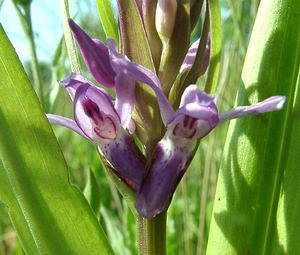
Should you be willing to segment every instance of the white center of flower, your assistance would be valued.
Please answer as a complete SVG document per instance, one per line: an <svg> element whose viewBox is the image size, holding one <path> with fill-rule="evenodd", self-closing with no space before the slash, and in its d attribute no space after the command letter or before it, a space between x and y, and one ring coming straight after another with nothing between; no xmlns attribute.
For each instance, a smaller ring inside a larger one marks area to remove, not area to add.
<svg viewBox="0 0 300 255"><path fill-rule="evenodd" d="M196 134L197 126L197 119L189 116L185 116L183 120L177 124L173 130L173 135L176 136L183 138L189 138L187 139L194 138L192 137Z"/></svg>
<svg viewBox="0 0 300 255"><path fill-rule="evenodd" d="M89 117L90 121L91 121L93 134L101 139L104 139L111 140L115 138L117 134L116 133L116 126L111 116L107 115L101 111L96 103L89 99L86 99L83 103L83 107L85 114Z"/></svg>

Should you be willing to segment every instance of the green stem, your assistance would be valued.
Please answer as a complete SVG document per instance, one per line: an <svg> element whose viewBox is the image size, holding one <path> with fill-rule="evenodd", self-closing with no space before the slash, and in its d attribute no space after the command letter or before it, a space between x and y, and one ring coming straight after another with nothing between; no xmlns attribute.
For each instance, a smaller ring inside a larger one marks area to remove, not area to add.
<svg viewBox="0 0 300 255"><path fill-rule="evenodd" d="M137 224L137 235L138 255L166 255L166 225L167 213L165 212L150 220L143 217L137 216L136 220Z"/></svg>
<svg viewBox="0 0 300 255"><path fill-rule="evenodd" d="M33 81L35 86L36 91L39 97L41 103L44 108L44 97L43 86L42 82L40 69L36 51L36 45L34 39L33 29L32 27L31 12L30 5L24 7L24 15L22 12L19 7L15 4L15 7L17 11L24 32L29 45L30 54L31 58L31 65L33 77Z"/></svg>
<svg viewBox="0 0 300 255"><path fill-rule="evenodd" d="M31 63L33 75L34 83L36 86L38 95L42 105L44 106L44 97L43 86L42 82L40 69L39 67L37 55L36 51L36 47L35 43L32 29L31 18L30 19L29 28L30 30L28 36L27 34L27 39L29 44L30 50L31 59Z"/></svg>

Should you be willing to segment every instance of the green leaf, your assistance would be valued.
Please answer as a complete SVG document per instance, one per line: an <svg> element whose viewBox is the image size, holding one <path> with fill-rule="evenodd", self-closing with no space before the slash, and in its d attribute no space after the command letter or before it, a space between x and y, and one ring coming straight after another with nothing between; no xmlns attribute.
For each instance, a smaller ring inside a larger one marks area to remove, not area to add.
<svg viewBox="0 0 300 255"><path fill-rule="evenodd" d="M96 178L94 174L90 169L87 182L83 193L84 193L85 196L96 215L100 214L99 213L100 207L100 192Z"/></svg>
<svg viewBox="0 0 300 255"><path fill-rule="evenodd" d="M191 27L191 31L193 31L194 30L196 26L199 21L199 19L201 12L203 6L204 0L195 0L191 6L190 7L190 11Z"/></svg>
<svg viewBox="0 0 300 255"><path fill-rule="evenodd" d="M242 76L245 85L240 88L237 100L237 105L242 105L261 100L272 95L286 95L287 99L284 109L281 111L243 119L231 123L226 141L224 156L220 171L209 237L207 254L221 254L225 251L229 254L300 254L300 243L299 230L300 222L299 211L300 205L299 150L300 125L299 112L299 102L300 98L298 77L300 60L300 32L299 28L300 14L300 2L296 0L262 0L258 12L247 53Z"/></svg>
<svg viewBox="0 0 300 255"><path fill-rule="evenodd" d="M282 181L282 195L279 197L277 215L278 219L278 242L273 247L273 254L280 254L280 247L278 243L282 244L285 254L300 254L300 219L299 215L300 209L300 173L299 169L300 163L299 151L300 137L300 120L299 116L300 110L300 74L298 74L298 80L295 94L296 96L292 106L292 110L291 114L294 116L291 122L290 129L291 133L289 139L290 139L288 148L286 152L286 156L285 175Z"/></svg>
<svg viewBox="0 0 300 255"><path fill-rule="evenodd" d="M221 13L220 0L210 0L209 3L211 22L211 43L210 62L207 77L205 88L205 91L210 94L214 94L215 93L219 78L220 71L221 49L221 38L222 34L221 25Z"/></svg>
<svg viewBox="0 0 300 255"><path fill-rule="evenodd" d="M99 223L84 197L77 188L69 183L67 167L60 149L49 124L16 54L1 25L0 30L0 91L1 95L0 116L0 198L7 205L10 218L27 254L33 255L38 254L47 254L51 255L58 254L112 254L111 248Z"/></svg>
<svg viewBox="0 0 300 255"><path fill-rule="evenodd" d="M115 39L113 40L118 44L119 39L118 36L118 26L115 18L113 12L112 6L110 0L96 0L96 2L99 14L103 28L107 38Z"/></svg>

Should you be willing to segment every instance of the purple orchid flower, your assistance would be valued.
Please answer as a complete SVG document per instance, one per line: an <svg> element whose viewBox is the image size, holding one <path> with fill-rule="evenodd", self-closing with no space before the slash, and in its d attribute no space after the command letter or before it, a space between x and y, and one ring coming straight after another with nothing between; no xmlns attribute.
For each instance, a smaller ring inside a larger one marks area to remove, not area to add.
<svg viewBox="0 0 300 255"><path fill-rule="evenodd" d="M168 209L170 203L174 192L177 186L185 172L192 158L197 147L197 141L205 136L218 125L225 121L244 116L257 114L281 109L286 97L278 96L271 97L259 103L252 106L244 106L235 108L230 111L223 113L219 113L215 102L215 98L198 90L196 85L190 85L185 91L182 97L180 106L171 119L166 125L167 130L164 137L157 145L155 155L155 160L148 172L140 189L136 205L138 210L141 215L147 218L153 218L160 213Z"/></svg>
<svg viewBox="0 0 300 255"><path fill-rule="evenodd" d="M139 189L144 175L145 158L137 148L130 133L134 133L135 125L131 118L134 100L134 81L122 72L119 72L118 67L111 63L111 54L117 51L113 43L110 48L98 40L93 40L79 27L70 19L70 26L77 41L87 66L91 73L98 82L111 89L115 90L117 96L115 101L105 90L95 86L92 82L88 80L79 74L72 74L70 78L60 82L66 88L74 102L74 120L59 116L48 114L47 117L51 123L67 127L95 143L99 148L101 154L111 165L117 175L135 191Z"/></svg>
<svg viewBox="0 0 300 255"><path fill-rule="evenodd" d="M111 165L117 175L130 187L135 191L139 189L144 173L145 159L136 147L132 138L127 132L121 124L121 120L119 115L114 106L111 96L104 90L95 86L89 81L79 74L72 74L70 78L61 82L65 86L74 102L74 120L63 117L50 114L47 115L50 123L66 127L76 132L82 136L97 144L100 152L107 160Z"/></svg>
<svg viewBox="0 0 300 255"><path fill-rule="evenodd" d="M71 20L70 26L74 34L88 68L97 81L116 91L116 98L115 103L109 94L104 90L97 87L80 75L74 73L68 80L62 81L74 101L74 120L48 114L49 121L54 124L58 124L69 128L92 141L98 145L102 154L111 164L121 178L135 191L137 196L136 207L140 215L149 218L153 218L160 213L168 209L174 192L186 170L194 154L198 140L204 137L218 125L225 121L244 116L274 111L282 108L285 101L285 96L274 96L252 106L241 106L224 113L219 113L214 97L198 90L196 85L191 85L184 90L179 108L175 111L169 102L161 87L160 81L156 75L144 67L132 62L125 56L118 53L115 44L112 40L108 40L108 46L99 41L92 39ZM160 109L161 118L166 128L164 136L155 148L150 164L145 164L145 160L136 147L127 129L134 133L134 124L131 118L134 102L134 93L135 81L139 81L152 88L156 95Z"/></svg>

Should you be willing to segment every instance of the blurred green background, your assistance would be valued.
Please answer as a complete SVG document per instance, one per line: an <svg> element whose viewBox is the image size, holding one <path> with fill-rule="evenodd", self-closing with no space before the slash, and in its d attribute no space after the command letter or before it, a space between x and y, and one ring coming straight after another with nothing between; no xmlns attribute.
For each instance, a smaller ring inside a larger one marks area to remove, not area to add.
<svg viewBox="0 0 300 255"><path fill-rule="evenodd" d="M207 240L215 189L228 123L223 124L201 141L200 146L190 167L176 191L169 211L168 222L168 254L204 254ZM54 127L56 134L68 164L71 181L83 191L91 170L96 177L101 200L99 215L101 221L116 253L122 255L135 254L135 223L134 218L114 186L107 179L94 145L68 130L60 127ZM45 97L45 111L62 115L72 117L72 104L65 90L59 87L57 81L69 75L70 69L64 44L62 40L63 32L60 15L60 1L42 0L34 0L31 7L32 13L32 23ZM223 49L220 80L217 91L218 105L222 111L232 108L238 87L241 82L241 72L248 42L256 13L260 0L245 0L241 1L227 0L222 0L222 45ZM29 77L33 80L29 44L23 32L17 13L11 0L0 0L0 21L8 34L24 66ZM105 39L98 14L95 1L89 0L87 1L70 1L70 8L71 14L90 35L101 39ZM10 223L5 206L0 203L0 255L23 254L15 233ZM192 38L197 38L201 32L196 30ZM203 86L203 79L198 80L199 87ZM85 70L85 75L91 78Z"/></svg>

